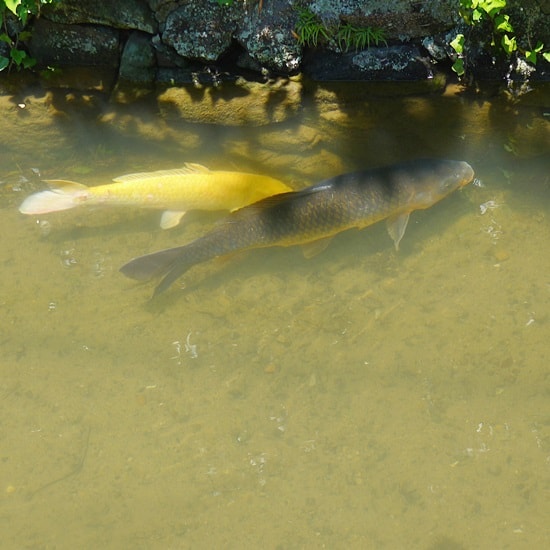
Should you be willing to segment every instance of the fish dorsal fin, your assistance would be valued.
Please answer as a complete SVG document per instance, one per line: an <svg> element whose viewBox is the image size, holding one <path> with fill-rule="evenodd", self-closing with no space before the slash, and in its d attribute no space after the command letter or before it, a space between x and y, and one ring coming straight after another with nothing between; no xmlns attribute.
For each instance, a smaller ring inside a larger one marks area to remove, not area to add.
<svg viewBox="0 0 550 550"><path fill-rule="evenodd" d="M43 180L52 190L65 193L71 193L77 191L82 191L88 189L85 185L73 181L65 180Z"/></svg>
<svg viewBox="0 0 550 550"><path fill-rule="evenodd" d="M168 210L164 211L161 217L160 226L163 229L168 229L172 228L176 226L180 223L182 217L185 215L186 211L178 211Z"/></svg>
<svg viewBox="0 0 550 550"><path fill-rule="evenodd" d="M252 204L238 210L234 213L242 212L244 214L250 214L285 203L289 200L297 199L312 195L325 189L321 187L312 187L314 186L296 191L289 191L276 194L262 199Z"/></svg>
<svg viewBox="0 0 550 550"><path fill-rule="evenodd" d="M319 254L325 250L330 243L333 237L327 237L302 245L302 251L305 258L309 259Z"/></svg>
<svg viewBox="0 0 550 550"><path fill-rule="evenodd" d="M210 172L210 169L200 164L194 163L185 163L183 169L187 169L191 173L195 172L196 173L206 173Z"/></svg>
<svg viewBox="0 0 550 550"><path fill-rule="evenodd" d="M410 212L406 212L387 218L386 222L387 230L394 243L396 250L399 250L399 244L404 234L409 220Z"/></svg>
<svg viewBox="0 0 550 550"><path fill-rule="evenodd" d="M187 163L183 167L174 169L153 171L151 172L141 172L119 176L113 179L113 181L119 183L140 180L151 179L168 176L182 176L192 174L211 172L208 168L199 164Z"/></svg>

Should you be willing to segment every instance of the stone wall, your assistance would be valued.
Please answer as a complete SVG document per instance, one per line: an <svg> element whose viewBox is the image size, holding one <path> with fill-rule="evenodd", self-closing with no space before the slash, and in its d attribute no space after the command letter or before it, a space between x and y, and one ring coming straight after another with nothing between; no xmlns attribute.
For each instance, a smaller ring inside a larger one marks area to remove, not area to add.
<svg viewBox="0 0 550 550"><path fill-rule="evenodd" d="M265 80L273 76L304 73L314 80L427 80L439 71L449 71L453 56L449 43L463 27L458 11L459 0L441 0L436 3L407 0L120 0L111 3L100 0L64 0L58 4L44 6L40 17L32 22L32 37L28 48L41 67L95 67L113 73L112 82L122 81L147 85L155 82L213 84L242 75L249 79ZM361 50L351 48L347 52L335 39L316 46L300 45L296 32L300 9L315 14L326 28L348 25L384 29L384 41ZM535 27L537 36L550 42L549 22L550 1L527 0L518 2L514 21L520 22L532 34ZM500 78L505 68L473 49L469 53L471 60L482 60L472 64L483 75ZM543 79L548 75L547 64L539 73Z"/></svg>

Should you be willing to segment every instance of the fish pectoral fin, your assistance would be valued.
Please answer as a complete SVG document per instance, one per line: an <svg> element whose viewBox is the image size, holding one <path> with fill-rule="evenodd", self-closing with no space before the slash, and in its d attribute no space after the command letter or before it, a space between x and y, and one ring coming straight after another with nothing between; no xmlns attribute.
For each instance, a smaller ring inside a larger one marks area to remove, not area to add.
<svg viewBox="0 0 550 550"><path fill-rule="evenodd" d="M394 243L396 250L399 250L399 244L404 234L409 220L410 212L406 212L408 213L403 213L387 218L386 222L387 230Z"/></svg>
<svg viewBox="0 0 550 550"><path fill-rule="evenodd" d="M163 212L161 217L160 226L163 229L167 229L172 228L178 225L186 212L184 211L178 211L168 210Z"/></svg>
<svg viewBox="0 0 550 550"><path fill-rule="evenodd" d="M305 258L309 259L317 255L325 250L331 241L333 237L328 237L321 239L302 245L302 251Z"/></svg>

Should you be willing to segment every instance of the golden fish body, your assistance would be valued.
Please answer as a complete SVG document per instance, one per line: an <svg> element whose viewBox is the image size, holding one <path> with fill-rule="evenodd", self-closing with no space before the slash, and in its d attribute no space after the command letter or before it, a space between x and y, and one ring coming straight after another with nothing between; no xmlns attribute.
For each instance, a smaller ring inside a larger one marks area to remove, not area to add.
<svg viewBox="0 0 550 550"><path fill-rule="evenodd" d="M386 218L389 233L397 248L406 228L410 213L415 210L428 208L452 192L474 180L474 171L467 162L448 160L417 160L395 165L336 176L302 190L267 198L233 213L207 234L186 245L135 258L121 268L121 272L131 278L142 280L165 275L155 292L160 293L193 265L239 250L275 246L287 246L318 242L350 228L363 228Z"/></svg>
<svg viewBox="0 0 550 550"><path fill-rule="evenodd" d="M41 214L73 208L80 205L135 206L147 208L166 209L161 222L163 228L174 227L188 210L235 210L269 196L291 190L288 186L276 179L266 176L254 174L228 171L212 171L198 164L186 164L183 168L125 175L113 179L114 183L92 187L87 187L79 183L62 180L46 180L51 189L33 194L26 199L19 208L21 212L27 214Z"/></svg>

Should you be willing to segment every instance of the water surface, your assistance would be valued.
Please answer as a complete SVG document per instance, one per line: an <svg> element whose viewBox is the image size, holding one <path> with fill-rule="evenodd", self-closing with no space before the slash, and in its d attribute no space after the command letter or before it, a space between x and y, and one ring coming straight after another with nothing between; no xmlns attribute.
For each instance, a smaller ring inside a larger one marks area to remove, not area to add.
<svg viewBox="0 0 550 550"><path fill-rule="evenodd" d="M162 113L153 102L129 107L110 104L91 94L23 90L0 98L4 127L0 155L0 264L2 268L0 388L2 463L0 515L4 520L3 542L9 548L186 548L190 547L341 548L542 548L548 539L550 471L549 348L550 258L549 95L538 92L516 103L499 96L468 96L455 89L443 95L385 97L355 85L313 91L297 113L282 123L248 129L187 123ZM153 286L136 284L117 273L120 266L134 256L183 243L203 234L220 216L191 212L180 227L166 232L158 228L159 213L134 209L78 210L33 218L20 215L16 206L45 179L72 179L92 186L129 172L170 168L192 161L217 169L255 171L278 177L297 189L338 173L419 157L445 157L469 161L480 181L425 211L413 213L398 254L382 225L338 235L323 253L307 261L298 248L261 250L196 268L157 301L149 301Z"/></svg>

